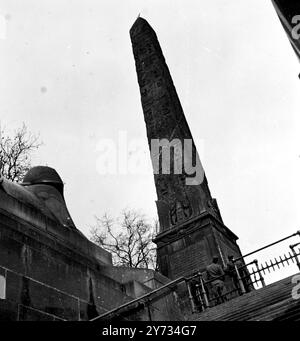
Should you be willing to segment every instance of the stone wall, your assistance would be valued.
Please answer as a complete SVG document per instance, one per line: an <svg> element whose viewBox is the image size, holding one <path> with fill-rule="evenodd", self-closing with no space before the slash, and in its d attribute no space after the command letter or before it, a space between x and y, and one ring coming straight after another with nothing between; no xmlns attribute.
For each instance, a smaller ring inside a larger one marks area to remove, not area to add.
<svg viewBox="0 0 300 341"><path fill-rule="evenodd" d="M140 295L153 290L148 286L142 283L149 280L145 272L138 272L139 276L134 276L135 271L123 269L118 276L118 269L112 266L110 254L96 245L92 243L77 230L62 226L45 216L35 208L12 197L0 189L0 284L5 288L0 289L0 320L89 320L134 299L138 291ZM176 319L176 316L171 317L163 302L154 312L152 318ZM127 319L147 319L147 314L143 309L133 312L129 312ZM121 279L123 274L126 278L127 288ZM135 287L130 286L130 281L136 281Z"/></svg>

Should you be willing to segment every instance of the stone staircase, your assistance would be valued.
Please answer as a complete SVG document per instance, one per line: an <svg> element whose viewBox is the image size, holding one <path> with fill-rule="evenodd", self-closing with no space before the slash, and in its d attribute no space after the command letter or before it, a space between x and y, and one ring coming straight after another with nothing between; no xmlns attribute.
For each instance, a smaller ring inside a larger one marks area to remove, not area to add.
<svg viewBox="0 0 300 341"><path fill-rule="evenodd" d="M292 289L296 284L292 283L292 276L291 276L271 284L265 287L240 296L220 305L208 309L201 313L194 314L191 320L204 321L280 321L285 320L300 321L300 299L296 300L292 298Z"/></svg>

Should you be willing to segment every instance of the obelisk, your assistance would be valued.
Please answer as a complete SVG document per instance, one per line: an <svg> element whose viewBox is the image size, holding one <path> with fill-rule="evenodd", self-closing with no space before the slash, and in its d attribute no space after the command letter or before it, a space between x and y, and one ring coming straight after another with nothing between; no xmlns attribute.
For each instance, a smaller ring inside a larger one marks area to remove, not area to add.
<svg viewBox="0 0 300 341"><path fill-rule="evenodd" d="M204 270L214 256L218 256L221 263L225 264L228 255L241 256L240 251L236 241L238 237L224 225L221 216L216 200L212 198L208 185L206 177L172 79L155 32L145 19L138 17L130 31L134 57L148 139L154 171L154 179L158 198L156 202L159 217L160 229L155 239L157 246L158 265L161 273L172 279Z"/></svg>

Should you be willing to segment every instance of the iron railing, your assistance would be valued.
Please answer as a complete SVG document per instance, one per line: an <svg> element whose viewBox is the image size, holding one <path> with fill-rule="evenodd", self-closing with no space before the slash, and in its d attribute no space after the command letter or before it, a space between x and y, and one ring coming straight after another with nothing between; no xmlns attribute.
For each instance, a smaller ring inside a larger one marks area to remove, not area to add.
<svg viewBox="0 0 300 341"><path fill-rule="evenodd" d="M153 296L158 293L162 293L163 290L168 289L173 292L173 287L180 283L185 281L187 279L184 277L180 277L144 295L126 303L103 314L90 320L91 321L102 320L106 320L117 315L118 316L120 316L125 312L131 307L132 309L149 305L150 301L149 300L151 296ZM150 321L151 320L151 316L149 316Z"/></svg>
<svg viewBox="0 0 300 341"><path fill-rule="evenodd" d="M293 234L274 242L233 260L234 264L235 277L234 289L221 295L212 295L211 291L209 287L216 280L224 280L224 276L229 276L227 274L208 280L204 280L204 273L198 272L189 277L182 276L140 297L130 301L103 314L89 321L100 321L107 320L114 317L125 318L124 315L134 309L148 308L149 320L152 320L151 313L149 307L151 303L162 296L175 292L179 284L185 283L192 313L205 310L210 307L228 300L239 295L243 295L249 291L255 290L255 286L265 287L266 285L264 277L267 271L269 272L274 271L281 266L289 265L289 262L296 263L300 271L300 242L295 244L290 245L291 251L278 259L270 260L264 264L260 264L256 258L248 263L244 263L245 258L291 238L296 236L300 236L300 230ZM192 285L196 280L196 285Z"/></svg>
<svg viewBox="0 0 300 341"><path fill-rule="evenodd" d="M216 297L211 294L212 290L208 290L209 284L217 280L223 280L224 276L220 276L205 282L203 274L199 274L199 282L196 286L196 296L197 304L192 305L193 312L200 310L202 311L210 307L228 300L229 299L238 295L242 295L252 290L267 286L266 285L265 280L265 275L282 267L288 266L292 263L296 263L299 270L300 270L300 242L289 246L291 250L286 254L279 256L279 259L275 258L265 262L264 264L260 263L255 259L250 262L245 264L241 264L241 261L248 257L284 241L296 236L300 236L300 231L293 234L258 249L235 259L233 259L235 272L234 276L235 280L235 289L234 289Z"/></svg>

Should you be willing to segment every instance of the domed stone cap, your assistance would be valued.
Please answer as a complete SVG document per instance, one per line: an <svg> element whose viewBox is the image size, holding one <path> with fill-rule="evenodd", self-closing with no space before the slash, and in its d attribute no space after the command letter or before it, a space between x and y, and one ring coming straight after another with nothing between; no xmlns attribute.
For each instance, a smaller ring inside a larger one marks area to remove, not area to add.
<svg viewBox="0 0 300 341"><path fill-rule="evenodd" d="M28 171L24 177L22 184L24 186L28 186L40 184L49 185L55 187L63 196L63 191L64 185L62 180L56 171L56 170L50 167L44 166L37 166L32 168Z"/></svg>

